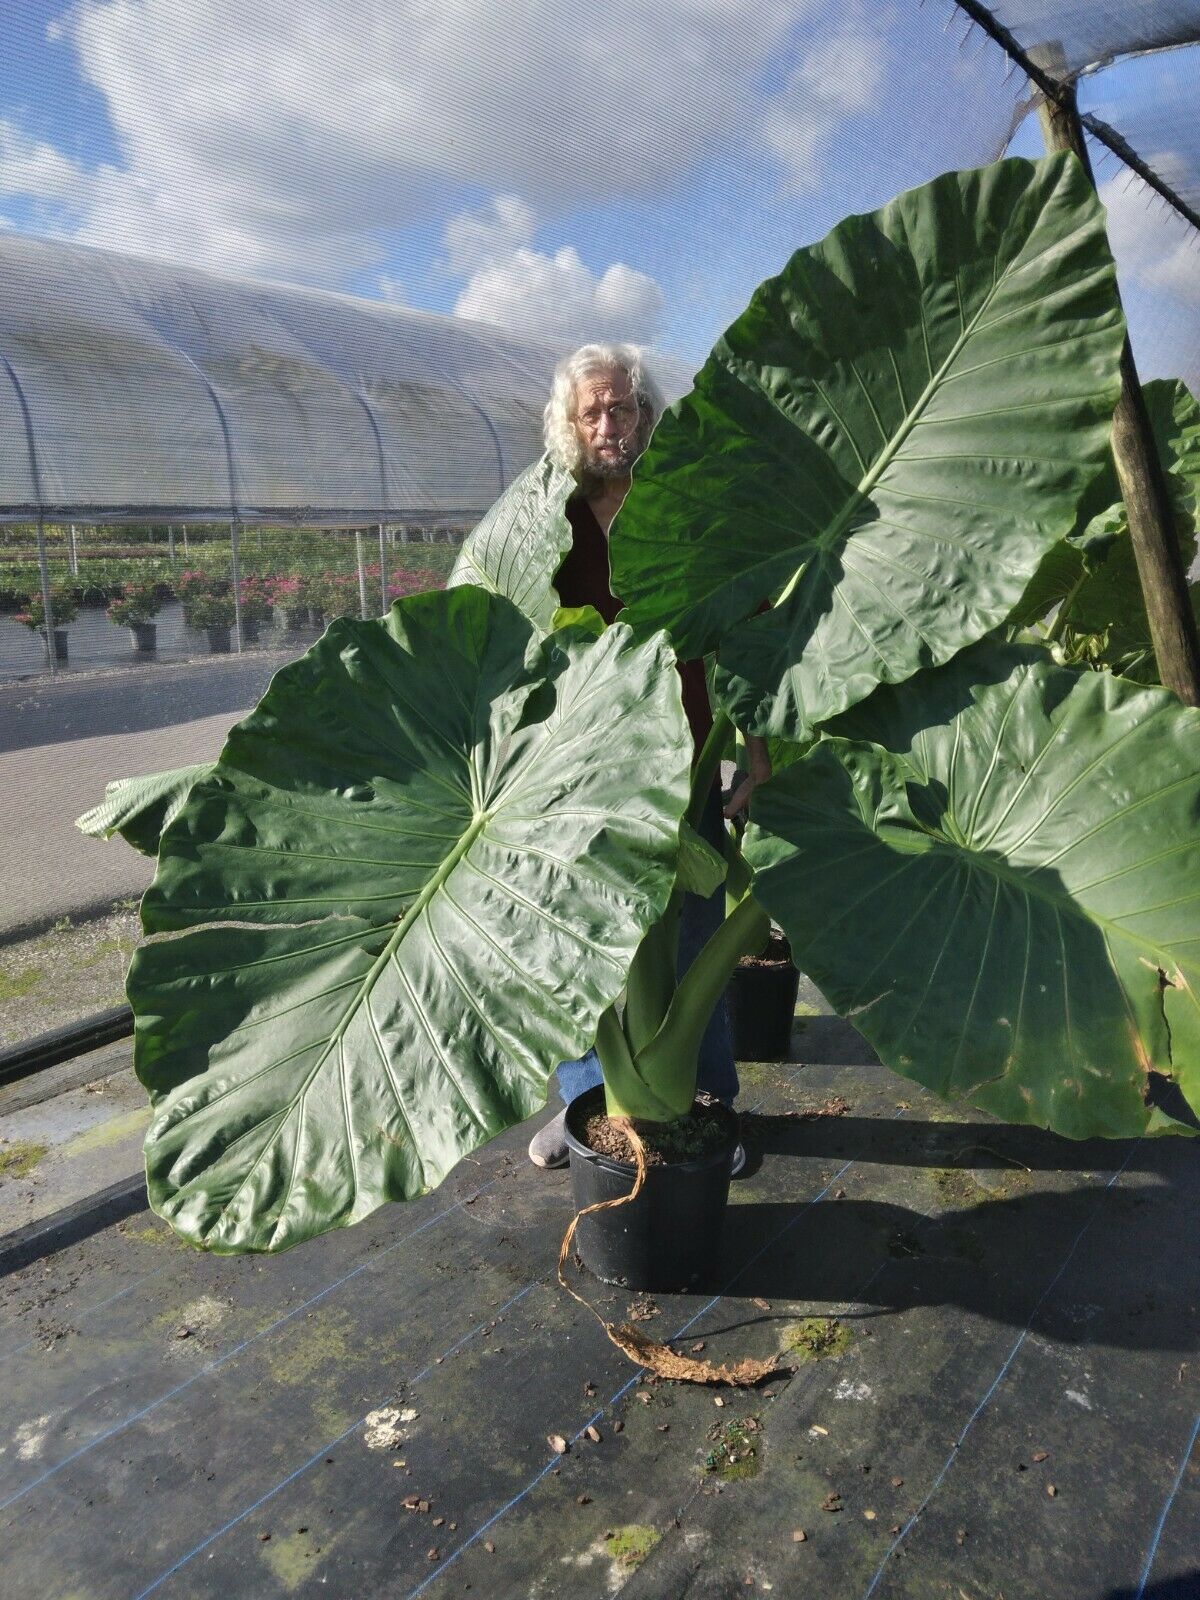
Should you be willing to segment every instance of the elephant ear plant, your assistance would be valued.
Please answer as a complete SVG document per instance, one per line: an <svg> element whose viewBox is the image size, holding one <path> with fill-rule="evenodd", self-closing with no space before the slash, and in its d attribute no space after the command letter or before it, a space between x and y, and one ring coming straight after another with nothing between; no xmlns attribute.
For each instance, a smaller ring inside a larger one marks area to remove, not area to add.
<svg viewBox="0 0 1200 1600"><path fill-rule="evenodd" d="M150 936L130 969L138 1072L155 1102L146 1155L152 1204L185 1236L216 1250L278 1249L435 1185L464 1153L542 1105L553 1065L597 1045L610 1112L663 1122L691 1107L699 1035L737 960L780 922L801 965L897 1071L947 1096L1075 1136L1184 1129L1147 1091L1156 1073L1200 1105L1200 892L1200 716L1163 691L1057 663L1044 648L1007 642L1025 594L1081 524L1088 492L1105 471L1123 328L1099 204L1071 159L946 175L797 253L718 343L690 393L664 416L610 537L613 584L628 609L607 631L559 614L552 580L566 545L569 479L544 460L517 481L466 544L448 592L400 601L382 622L342 621L273 684L200 779L108 796L105 826L146 836L170 809L142 919ZM723 861L692 829L731 727L777 739L795 759L756 792L744 842ZM710 890L725 875L731 913L678 982L674 935L683 891ZM717 727L693 763L674 656L716 655Z"/></svg>

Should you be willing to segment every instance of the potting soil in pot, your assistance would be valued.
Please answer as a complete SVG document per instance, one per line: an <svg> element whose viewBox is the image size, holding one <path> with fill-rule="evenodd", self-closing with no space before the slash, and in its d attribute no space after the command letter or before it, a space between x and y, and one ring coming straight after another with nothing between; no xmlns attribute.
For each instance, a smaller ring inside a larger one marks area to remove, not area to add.
<svg viewBox="0 0 1200 1600"><path fill-rule="evenodd" d="M728 1141L727 1127L722 1117L706 1107L697 1107L690 1113L669 1123L635 1121L634 1126L645 1147L647 1166L659 1166L699 1159ZM610 1159L636 1165L635 1154L625 1131L612 1123L602 1109L588 1116L582 1127L582 1141L590 1149Z"/></svg>

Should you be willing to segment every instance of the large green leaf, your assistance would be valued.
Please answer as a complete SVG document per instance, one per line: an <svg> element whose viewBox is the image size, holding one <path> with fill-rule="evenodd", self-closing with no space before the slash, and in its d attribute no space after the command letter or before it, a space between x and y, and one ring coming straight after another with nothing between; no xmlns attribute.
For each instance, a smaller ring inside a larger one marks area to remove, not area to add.
<svg viewBox="0 0 1200 1600"><path fill-rule="evenodd" d="M157 854L162 832L182 809L193 785L212 771L212 762L132 778L115 780L106 785L104 800L76 819L76 827L88 836L106 839L117 833L141 853L152 856Z"/></svg>
<svg viewBox="0 0 1200 1600"><path fill-rule="evenodd" d="M1150 633L1125 509L1112 459L1085 499L1089 515L1081 532L1070 537L1048 555L1009 621L1025 627L1065 602L1073 633L1108 634L1112 656L1151 648ZM1196 510L1200 494L1200 405L1181 380L1152 380L1143 389L1157 451L1166 477L1183 565L1189 567L1196 554Z"/></svg>
<svg viewBox="0 0 1200 1600"><path fill-rule="evenodd" d="M547 454L519 475L466 539L449 577L448 587L471 583L508 598L544 632L552 629L559 602L552 581L573 538L565 513L566 502L577 486L572 475L556 465Z"/></svg>
<svg viewBox="0 0 1200 1600"><path fill-rule="evenodd" d="M1099 203L1075 159L1061 156L946 175L869 215L849 218L756 291L747 310L719 341L690 393L665 415L614 526L613 583L637 625L669 628L684 658L720 648L726 704L744 730L792 739L886 683L943 661L1005 620L1046 552L1073 527L1080 494L1103 464L1116 397L1123 327ZM743 622L766 597L774 609Z"/></svg>
<svg viewBox="0 0 1200 1600"><path fill-rule="evenodd" d="M401 601L380 622L337 621L304 658L278 672L259 707L232 731L220 761L163 837L157 875L142 905L146 932L189 931L142 946L127 985L136 1016L136 1067L156 1106L146 1145L150 1202L185 1236L218 1250L278 1249L435 1185L463 1154L542 1105L549 1071L592 1045L600 1016L617 998L642 935L665 908L675 876L691 751L672 654L663 635L637 646L622 625L595 641L568 629L543 640L509 602L469 586Z"/></svg>
<svg viewBox="0 0 1200 1600"><path fill-rule="evenodd" d="M756 869L755 896L787 931L797 963L872 1042L886 1064L949 1098L964 1097L1008 1120L1039 1123L1076 1138L1179 1127L1144 1102L1150 1069L1175 1079L1194 1108L1200 1104L1200 717L1165 691L1135 688L1109 675L1056 667L1040 652L981 645L901 691L884 689L835 725L853 738L830 738L756 794L744 850Z"/></svg>

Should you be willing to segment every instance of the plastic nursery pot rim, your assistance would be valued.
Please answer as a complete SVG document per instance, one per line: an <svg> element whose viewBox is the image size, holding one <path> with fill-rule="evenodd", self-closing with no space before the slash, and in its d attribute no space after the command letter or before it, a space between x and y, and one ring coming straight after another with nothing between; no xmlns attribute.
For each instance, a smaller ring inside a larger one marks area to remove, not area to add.
<svg viewBox="0 0 1200 1600"><path fill-rule="evenodd" d="M741 969L767 966L772 967L781 967L794 964L790 943L784 934L773 931L764 950L756 955L741 957L737 965Z"/></svg>
<svg viewBox="0 0 1200 1600"><path fill-rule="evenodd" d="M602 1085L587 1091L568 1104L565 1128L566 1144L573 1160L586 1161L614 1174L627 1176L631 1185L636 1168L634 1163L621 1161L591 1149L574 1130L572 1123L582 1124L595 1110L604 1110L604 1090ZM680 1162L658 1164L647 1167L646 1182L652 1182L666 1173L688 1174L700 1172L729 1162L739 1138L740 1120L737 1113L719 1103L702 1106L707 1116L723 1121L726 1126L726 1139L704 1155ZM701 1103L694 1102L693 1111Z"/></svg>

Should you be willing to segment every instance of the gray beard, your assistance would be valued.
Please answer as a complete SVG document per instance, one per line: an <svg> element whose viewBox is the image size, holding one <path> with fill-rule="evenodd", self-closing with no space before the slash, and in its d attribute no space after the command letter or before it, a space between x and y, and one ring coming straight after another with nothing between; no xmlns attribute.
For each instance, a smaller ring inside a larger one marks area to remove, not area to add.
<svg viewBox="0 0 1200 1600"><path fill-rule="evenodd" d="M579 471L581 481L590 480L594 482L603 483L628 477L634 465L644 450L645 444L641 438L635 438L620 460L602 458L591 449L583 448Z"/></svg>

